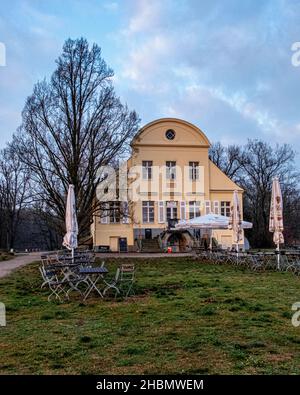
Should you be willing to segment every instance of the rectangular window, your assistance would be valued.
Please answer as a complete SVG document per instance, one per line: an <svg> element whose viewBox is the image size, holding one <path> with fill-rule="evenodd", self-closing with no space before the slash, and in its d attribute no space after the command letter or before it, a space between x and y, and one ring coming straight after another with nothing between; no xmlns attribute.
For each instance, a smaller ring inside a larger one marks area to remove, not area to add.
<svg viewBox="0 0 300 395"><path fill-rule="evenodd" d="M205 201L205 213L206 215L211 213L211 202L209 201Z"/></svg>
<svg viewBox="0 0 300 395"><path fill-rule="evenodd" d="M142 161L142 174L143 180L151 180L152 178L152 171L153 161Z"/></svg>
<svg viewBox="0 0 300 395"><path fill-rule="evenodd" d="M166 178L169 180L175 180L176 178L176 162L174 161L167 161L166 164Z"/></svg>
<svg viewBox="0 0 300 395"><path fill-rule="evenodd" d="M230 216L230 201L221 201L221 215L228 217Z"/></svg>
<svg viewBox="0 0 300 395"><path fill-rule="evenodd" d="M154 223L154 201L144 201L143 200L142 205L143 223Z"/></svg>
<svg viewBox="0 0 300 395"><path fill-rule="evenodd" d="M190 180L198 180L199 178L199 162L189 162L189 176Z"/></svg>
<svg viewBox="0 0 300 395"><path fill-rule="evenodd" d="M189 218L192 219L201 215L200 212L200 202L192 201L190 201L189 204Z"/></svg>
<svg viewBox="0 0 300 395"><path fill-rule="evenodd" d="M166 210L167 220L173 219L177 219L177 202L175 201L168 201L166 206Z"/></svg>
<svg viewBox="0 0 300 395"><path fill-rule="evenodd" d="M109 202L109 213L110 223L120 223L120 202L118 201L114 201L116 202Z"/></svg>

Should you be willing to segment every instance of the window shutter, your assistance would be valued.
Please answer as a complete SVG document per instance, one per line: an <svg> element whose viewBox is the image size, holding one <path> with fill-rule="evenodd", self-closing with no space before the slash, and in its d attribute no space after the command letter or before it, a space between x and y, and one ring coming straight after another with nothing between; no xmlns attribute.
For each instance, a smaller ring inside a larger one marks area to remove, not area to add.
<svg viewBox="0 0 300 395"><path fill-rule="evenodd" d="M218 215L220 214L220 202L218 201L214 201L214 213Z"/></svg>
<svg viewBox="0 0 300 395"><path fill-rule="evenodd" d="M196 209L195 214L196 216L200 216L201 214L201 203L200 201L196 201Z"/></svg>
<svg viewBox="0 0 300 395"><path fill-rule="evenodd" d="M185 201L181 201L180 204L180 218L181 220L185 220L186 218L186 203Z"/></svg>
<svg viewBox="0 0 300 395"><path fill-rule="evenodd" d="M211 213L211 202L209 201L205 201L205 214L207 214Z"/></svg>
<svg viewBox="0 0 300 395"><path fill-rule="evenodd" d="M164 201L159 201L158 204L158 223L165 223L165 208Z"/></svg>
<svg viewBox="0 0 300 395"><path fill-rule="evenodd" d="M104 206L104 209L100 211L102 211L100 221L101 224L107 224L109 223L109 219L108 210L107 210L109 206L108 205L110 204L106 203L102 206Z"/></svg>
<svg viewBox="0 0 300 395"><path fill-rule="evenodd" d="M122 223L124 224L128 224L129 222L129 209L128 202L124 201L123 203L122 201L123 216Z"/></svg>

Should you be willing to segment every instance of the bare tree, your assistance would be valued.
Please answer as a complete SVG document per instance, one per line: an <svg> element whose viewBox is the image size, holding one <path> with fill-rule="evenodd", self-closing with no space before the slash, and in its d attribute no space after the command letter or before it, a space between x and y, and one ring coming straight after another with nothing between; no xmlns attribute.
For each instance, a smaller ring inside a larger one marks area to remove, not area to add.
<svg viewBox="0 0 300 395"><path fill-rule="evenodd" d="M232 145L225 147L219 142L215 142L211 147L209 151L209 156L212 161L230 178L237 178L240 172L242 166L243 160L243 155L242 148L236 145Z"/></svg>
<svg viewBox="0 0 300 395"><path fill-rule="evenodd" d="M6 247L8 250L14 247L14 244L18 227L20 223L20 217L23 209L31 203L30 171L19 158L12 147L9 146L0 152L0 201L1 223L1 237L2 245Z"/></svg>
<svg viewBox="0 0 300 395"><path fill-rule="evenodd" d="M249 232L249 236L255 246L261 247L273 245L272 240L272 236L268 229L269 227L269 217L272 181L275 176L278 176L281 182L283 195L285 199L284 203L287 204L287 199L290 191L296 189L299 178L299 174L295 171L294 162L295 154L291 147L285 144L281 146L278 145L274 148L264 142L257 140L249 140L247 145L244 148L244 153L242 166L243 174L239 181L240 185L245 189L245 214L254 222L254 228L252 232Z"/></svg>
<svg viewBox="0 0 300 395"><path fill-rule="evenodd" d="M259 140L249 140L247 144L242 147L232 146L224 147L219 143L213 144L210 154L211 160L223 171L239 185L244 189L244 214L245 218L253 223L253 229L246 232L252 246L257 247L268 247L273 245L272 240L272 235L269 231L269 216L272 182L273 178L277 175L280 179L284 202L285 234L287 243L299 238L298 224L300 219L300 212L296 210L300 205L299 180L299 172L296 171L294 163L295 153L291 147L285 144L281 146L278 145L274 147L267 143Z"/></svg>
<svg viewBox="0 0 300 395"><path fill-rule="evenodd" d="M32 95L27 99L23 113L23 123L14 138L20 157L32 171L34 180L39 189L36 196L44 201L49 211L63 223L65 212L65 201L68 185L74 183L77 202L79 229L79 235L84 236L88 233L92 216L99 211L101 203L95 199L96 191L101 175L98 171L101 166L108 165L117 158L121 158L128 148L128 143L138 130L139 120L135 112L130 110L121 103L114 90L112 83L113 72L101 57L101 49L95 44L90 47L85 39L69 40L65 42L62 54L57 61L57 66L49 83L45 80L36 84Z"/></svg>

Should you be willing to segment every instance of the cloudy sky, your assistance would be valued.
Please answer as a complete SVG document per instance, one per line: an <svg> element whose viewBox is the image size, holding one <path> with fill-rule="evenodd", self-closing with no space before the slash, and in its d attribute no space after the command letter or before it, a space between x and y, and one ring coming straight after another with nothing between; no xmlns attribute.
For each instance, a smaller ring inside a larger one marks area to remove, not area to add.
<svg viewBox="0 0 300 395"><path fill-rule="evenodd" d="M259 137L271 143L288 142L300 153L300 68L292 65L292 44L300 41L300 1L295 0L88 0L1 0L0 11L0 41L6 46L6 67L0 67L0 147L3 147L21 121L21 113L25 99L31 92L35 82L51 75L65 39L83 37L102 46L103 57L114 70L116 88L123 101L138 111L143 124L160 117L176 117L185 119L199 126L208 136L211 141L220 141L226 144L235 142L243 143L249 138Z"/></svg>

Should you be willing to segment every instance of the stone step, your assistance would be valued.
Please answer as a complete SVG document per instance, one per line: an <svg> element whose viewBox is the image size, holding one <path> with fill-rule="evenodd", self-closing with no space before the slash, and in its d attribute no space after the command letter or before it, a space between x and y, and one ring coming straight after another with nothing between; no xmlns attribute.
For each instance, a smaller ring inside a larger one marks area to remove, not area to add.
<svg viewBox="0 0 300 395"><path fill-rule="evenodd" d="M142 246L141 251L143 252L150 253L161 252L161 251L158 240L156 239L143 239L142 242Z"/></svg>

